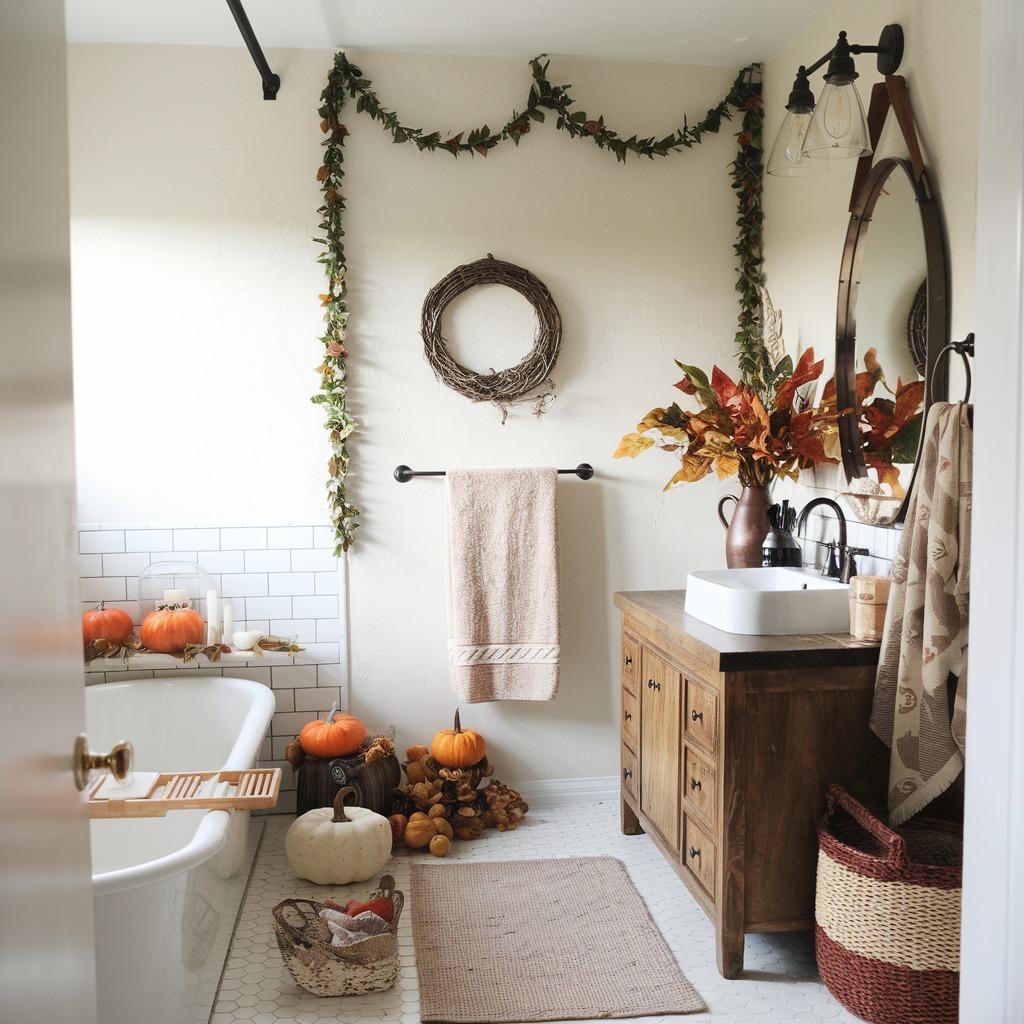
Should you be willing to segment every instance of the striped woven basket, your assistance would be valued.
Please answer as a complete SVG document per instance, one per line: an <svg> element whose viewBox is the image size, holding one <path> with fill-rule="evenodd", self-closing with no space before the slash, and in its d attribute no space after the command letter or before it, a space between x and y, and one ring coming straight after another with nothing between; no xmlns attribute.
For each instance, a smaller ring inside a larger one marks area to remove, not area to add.
<svg viewBox="0 0 1024 1024"><path fill-rule="evenodd" d="M818 967L826 987L845 1008L872 1024L957 1024L958 1014L962 852L962 829L948 822L913 819L895 833L840 787L833 784L827 792L827 811L819 827L815 938Z"/></svg>

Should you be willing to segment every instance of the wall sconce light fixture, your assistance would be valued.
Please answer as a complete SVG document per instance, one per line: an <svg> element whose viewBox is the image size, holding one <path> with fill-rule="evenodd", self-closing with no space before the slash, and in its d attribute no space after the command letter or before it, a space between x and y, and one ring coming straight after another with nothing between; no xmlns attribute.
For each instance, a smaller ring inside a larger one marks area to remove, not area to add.
<svg viewBox="0 0 1024 1024"><path fill-rule="evenodd" d="M810 66L799 68L786 108L787 114L774 144L767 167L767 173L782 176L801 176L827 173L830 158L859 158L872 152L865 113L855 82L857 76L853 56L863 53L876 53L878 72L887 76L894 74L901 64L905 38L899 24L884 27L877 46L849 44L845 32L840 32L835 47ZM817 104L808 77L826 63L825 87Z"/></svg>

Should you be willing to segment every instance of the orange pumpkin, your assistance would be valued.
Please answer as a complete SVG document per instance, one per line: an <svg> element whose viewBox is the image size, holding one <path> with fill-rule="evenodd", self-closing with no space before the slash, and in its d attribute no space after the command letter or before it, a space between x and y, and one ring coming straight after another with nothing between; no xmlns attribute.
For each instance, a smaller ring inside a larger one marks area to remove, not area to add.
<svg viewBox="0 0 1024 1024"><path fill-rule="evenodd" d="M82 617L83 640L85 645L96 640L106 640L117 647L131 638L133 627L132 617L128 612L117 608L106 609L102 601L98 608L85 612Z"/></svg>
<svg viewBox="0 0 1024 1024"><path fill-rule="evenodd" d="M299 734L299 741L303 749L310 755L321 758L331 758L349 755L357 751L368 733L366 725L353 715L342 712L333 713L333 709L326 720L316 720L305 725Z"/></svg>
<svg viewBox="0 0 1024 1024"><path fill-rule="evenodd" d="M147 615L140 628L140 638L144 647L153 652L166 653L181 653L187 644L203 643L206 638L206 625L201 615L193 609L173 607L155 610Z"/></svg>
<svg viewBox="0 0 1024 1024"><path fill-rule="evenodd" d="M486 745L484 738L474 730L461 728L459 710L455 711L454 728L450 730L442 730L435 734L430 746L430 753L436 761L447 767L466 767L477 764L485 755Z"/></svg>

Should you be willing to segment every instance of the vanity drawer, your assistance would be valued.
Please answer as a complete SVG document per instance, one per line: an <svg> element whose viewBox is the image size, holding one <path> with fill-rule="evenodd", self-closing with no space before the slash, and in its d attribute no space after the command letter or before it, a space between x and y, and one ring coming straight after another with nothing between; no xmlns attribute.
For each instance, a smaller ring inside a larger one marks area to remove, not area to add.
<svg viewBox="0 0 1024 1024"><path fill-rule="evenodd" d="M685 681L684 734L686 739L713 753L717 752L717 736L718 696L717 691L694 679L688 677Z"/></svg>
<svg viewBox="0 0 1024 1024"><path fill-rule="evenodd" d="M623 634L622 639L622 654L621 677L622 689L634 695L638 693L638 681L640 673L640 645L635 639Z"/></svg>
<svg viewBox="0 0 1024 1024"><path fill-rule="evenodd" d="M622 741L627 744L635 751L637 750L639 717L639 704L636 696L623 688L622 693L622 714L621 733Z"/></svg>
<svg viewBox="0 0 1024 1024"><path fill-rule="evenodd" d="M683 827L683 844L682 859L687 868L711 897L715 898L715 878L717 851L715 844L704 830L692 820L689 815L685 815Z"/></svg>
<svg viewBox="0 0 1024 1024"><path fill-rule="evenodd" d="M634 799L638 799L638 767L636 754L624 742L621 746L621 767L622 785Z"/></svg>
<svg viewBox="0 0 1024 1024"><path fill-rule="evenodd" d="M714 830L717 821L717 771L712 761L700 754L687 744L684 749L682 782L684 807L695 809Z"/></svg>

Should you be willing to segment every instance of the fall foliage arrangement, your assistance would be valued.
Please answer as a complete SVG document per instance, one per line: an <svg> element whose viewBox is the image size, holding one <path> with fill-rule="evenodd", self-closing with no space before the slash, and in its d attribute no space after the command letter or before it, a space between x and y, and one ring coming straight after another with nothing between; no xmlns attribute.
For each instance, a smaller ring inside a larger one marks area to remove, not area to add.
<svg viewBox="0 0 1024 1024"><path fill-rule="evenodd" d="M664 489L701 479L714 471L720 480L737 474L743 486L766 487L779 478L797 479L801 470L839 461L838 413L834 378L828 382L817 407L803 398L798 390L820 378L824 360L815 361L812 347L800 356L795 366L787 354L773 364L765 353L738 383L715 365L710 378L700 368L677 362L684 375L674 387L699 403L697 409L685 409L675 401L669 407L652 409L637 425L636 431L624 435L614 457L634 457L654 446L675 454L681 464Z"/></svg>
<svg viewBox="0 0 1024 1024"><path fill-rule="evenodd" d="M880 484L889 486L893 497L904 499L906 491L901 482L899 464L913 463L917 456L922 426L925 382L918 379L905 384L900 377L893 386L888 382L883 368L878 362L876 349L869 347L864 356L865 370L857 372L855 380L855 408L861 451L866 467L876 473Z"/></svg>

